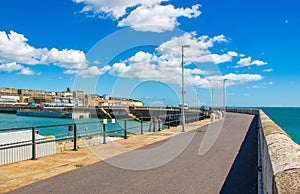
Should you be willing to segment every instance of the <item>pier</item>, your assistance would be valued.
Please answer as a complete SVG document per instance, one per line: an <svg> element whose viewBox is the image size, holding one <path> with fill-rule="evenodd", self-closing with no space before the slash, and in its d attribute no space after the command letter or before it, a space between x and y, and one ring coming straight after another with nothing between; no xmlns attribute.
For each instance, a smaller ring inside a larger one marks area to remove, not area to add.
<svg viewBox="0 0 300 194"><path fill-rule="evenodd" d="M158 135L140 135L127 139L122 139L119 143L132 149L132 151L115 149L112 143L99 145L92 148L107 155L102 160L92 154L86 154L90 151L82 148L75 152L66 153L59 158L66 157L66 162L57 166L50 156L34 161L21 162L21 164L13 164L0 167L0 172L10 173L27 165L31 167L30 173L25 170L23 174L29 173L17 181L21 182L36 177L46 177L54 176L56 170L60 172L58 176L43 180L27 186L11 191L11 193L77 193L81 192L92 193L211 193L294 193L299 190L299 163L300 159L299 146L292 142L287 135L262 112L257 110L248 110L231 109L224 120L222 119L210 124L191 123L187 125L187 132L183 133L174 132L166 131L154 132ZM193 134L191 141L179 155L165 164L154 168L134 170L119 168L112 164L124 163L131 164L145 162L148 166L155 163L157 158L163 158L166 154L165 150L159 149L161 145L168 145L174 135L176 142L181 143L189 134ZM199 149L211 127L220 123L222 127L215 143L206 153L199 154ZM157 157L148 156L145 161L134 150L156 150L152 153ZM68 153L72 159L68 162ZM44 171L41 167L49 168ZM77 163L73 159L78 158ZM18 173L12 175L16 177ZM5 181L3 176L1 181ZM39 176L31 173L40 174Z"/></svg>

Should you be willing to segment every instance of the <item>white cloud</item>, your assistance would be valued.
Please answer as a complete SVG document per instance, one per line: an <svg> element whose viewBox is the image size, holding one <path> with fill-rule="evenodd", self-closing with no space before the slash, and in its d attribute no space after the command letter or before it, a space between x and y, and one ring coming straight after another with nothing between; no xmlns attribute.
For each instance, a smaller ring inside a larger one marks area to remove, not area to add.
<svg viewBox="0 0 300 194"><path fill-rule="evenodd" d="M236 57L238 56L238 53L234 51L228 51L228 53L227 53L229 56Z"/></svg>
<svg viewBox="0 0 300 194"><path fill-rule="evenodd" d="M128 7L129 8L131 8L136 6L147 5L159 4L160 3L168 0L116 0L108 0L110 1L104 0L73 0L73 2L77 3L81 3L85 4L81 11L82 12L91 12L96 15L100 17L107 16L111 17L115 19L118 19L123 16L126 15Z"/></svg>
<svg viewBox="0 0 300 194"><path fill-rule="evenodd" d="M263 78L263 76L258 74L236 74L230 73L221 77L223 78L221 79L228 79L229 83L231 81L236 81L242 83L256 81L262 80Z"/></svg>
<svg viewBox="0 0 300 194"><path fill-rule="evenodd" d="M215 43L224 43L228 42L225 36L221 35L215 36L211 38L207 36L199 36L198 38L196 33L186 33L183 35L178 37L174 37L170 40L166 42L161 44L157 49L158 52L170 57L181 58L181 45L190 45L190 48L184 49L184 54L187 60L195 62L212 62L218 64L231 61L233 56L234 57L239 55L234 51L230 51L222 55L218 54L213 54L208 50L213 47Z"/></svg>
<svg viewBox="0 0 300 194"><path fill-rule="evenodd" d="M54 48L52 48L47 54L42 57L44 57L43 59L45 62L52 63L63 68L70 69L82 69L87 67L87 64L85 55L82 51L70 49L64 49L60 51L58 49Z"/></svg>
<svg viewBox="0 0 300 194"><path fill-rule="evenodd" d="M271 68L267 69L264 69L263 72L272 72L274 70Z"/></svg>
<svg viewBox="0 0 300 194"><path fill-rule="evenodd" d="M0 72L7 72L11 73L9 72L20 70L24 68L23 66L16 63L17 62L13 62L11 63L1 64L0 67Z"/></svg>
<svg viewBox="0 0 300 194"><path fill-rule="evenodd" d="M234 51L229 51L224 54L212 54L209 50L216 43L228 42L227 41L224 35L215 36L211 38L207 36L203 36L197 37L196 33L186 33L183 35L178 37L174 37L170 40L163 43L159 46L156 49L157 54L151 54L147 52L139 51L129 58L118 63L113 64L109 73L112 75L123 78L145 80L153 80L173 84L181 84L181 53L182 45L190 45L190 48L185 48L184 51L185 59L194 62L213 62L216 64L232 61L232 57L237 57L240 55ZM223 76L212 76L212 72L205 71L186 65L185 71L185 80L187 85L194 85L202 88L215 87L223 87L223 80L228 78L227 85L233 85L242 84L247 82L258 81L264 78L258 74L236 74L230 73Z"/></svg>
<svg viewBox="0 0 300 194"><path fill-rule="evenodd" d="M246 58L241 58L238 62L237 64L239 65L234 67L237 67L235 68L242 67L248 67L253 65L262 66L262 65L266 65L267 63L263 61L257 60L252 61L252 57L248 57Z"/></svg>
<svg viewBox="0 0 300 194"><path fill-rule="evenodd" d="M231 73L221 76L207 76L206 78L208 81L209 87L223 87L223 80L226 79L226 85L229 86L244 84L244 83L251 82L259 81L263 79L263 76L262 76L258 74L238 74Z"/></svg>
<svg viewBox="0 0 300 194"><path fill-rule="evenodd" d="M105 73L111 69L111 67L109 66L104 66L103 68L99 68L96 66L92 66L86 69L80 70L67 70L63 73L68 74L76 74L84 78L93 78L91 77L99 76Z"/></svg>
<svg viewBox="0 0 300 194"><path fill-rule="evenodd" d="M118 25L119 27L130 26L137 31L143 31L162 32L168 30L172 30L179 25L177 18L180 17L185 17L190 18L197 17L202 13L198 10L201 5L195 5L190 8L175 8L172 4L166 5L159 5L155 5L147 6L141 6L132 11L129 16L119 21Z"/></svg>
<svg viewBox="0 0 300 194"><path fill-rule="evenodd" d="M17 62L14 62L10 63L0 64L0 72L6 72L11 73L13 71L19 71L19 70L21 71L17 74L24 75L34 75L34 72L30 69L27 67L27 68L21 65L16 63Z"/></svg>
<svg viewBox="0 0 300 194"><path fill-rule="evenodd" d="M268 64L267 63L263 61L257 60L255 60L251 62L251 65L255 65L260 66Z"/></svg>
<svg viewBox="0 0 300 194"><path fill-rule="evenodd" d="M111 17L115 20L118 20L118 26L122 27L125 26L129 26L138 31L145 31L160 32L175 29L173 28L180 24L177 20L178 17L183 17L190 18L197 17L202 13L199 11L200 5L196 4L189 8L175 8L173 4L168 4L169 0L132 0L128 1L124 0L108 0L72 0L76 3L82 3L85 5L80 12L92 14L98 17L103 18Z"/></svg>
<svg viewBox="0 0 300 194"><path fill-rule="evenodd" d="M267 87L263 85L258 86L260 85L253 85L255 86L251 86L251 88L256 89L265 89Z"/></svg>
<svg viewBox="0 0 300 194"><path fill-rule="evenodd" d="M24 68L17 74L24 75L34 75L34 72L28 68Z"/></svg>
<svg viewBox="0 0 300 194"><path fill-rule="evenodd" d="M31 65L39 65L37 64L46 65L53 64L63 68L70 69L81 69L87 67L87 61L85 55L82 51L70 49L59 50L53 47L50 51L46 48L35 48L27 43L28 39L24 35L16 33L17 32L11 31L8 35L5 31L0 31L0 62L5 63L10 63L14 62L22 64Z"/></svg>
<svg viewBox="0 0 300 194"><path fill-rule="evenodd" d="M24 35L16 33L17 32L12 31L8 34L7 35L5 31L0 31L0 60L3 62L16 62L26 64L37 64L38 62L38 58L44 53L42 52L46 52L45 49L36 49L28 44L27 43L28 40Z"/></svg>

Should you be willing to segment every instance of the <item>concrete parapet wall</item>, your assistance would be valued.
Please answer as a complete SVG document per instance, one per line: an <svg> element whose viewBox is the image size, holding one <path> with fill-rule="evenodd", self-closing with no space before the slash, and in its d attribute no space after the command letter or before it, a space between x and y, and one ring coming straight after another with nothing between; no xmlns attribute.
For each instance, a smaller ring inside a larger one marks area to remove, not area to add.
<svg viewBox="0 0 300 194"><path fill-rule="evenodd" d="M262 111L259 111L260 120L259 124L260 132L261 154L263 186L263 193L300 193L300 146L294 142L289 136Z"/></svg>
<svg viewBox="0 0 300 194"><path fill-rule="evenodd" d="M239 113L245 114L258 115L259 111L258 109L246 108L226 108L226 112L230 112Z"/></svg>

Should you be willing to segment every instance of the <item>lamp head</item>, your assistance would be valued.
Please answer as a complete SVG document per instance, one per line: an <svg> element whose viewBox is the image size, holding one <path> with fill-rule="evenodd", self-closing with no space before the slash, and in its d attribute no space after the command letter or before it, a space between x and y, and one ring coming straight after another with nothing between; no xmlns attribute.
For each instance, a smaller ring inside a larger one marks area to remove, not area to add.
<svg viewBox="0 0 300 194"><path fill-rule="evenodd" d="M189 45L184 45L181 47L186 48L192 47Z"/></svg>

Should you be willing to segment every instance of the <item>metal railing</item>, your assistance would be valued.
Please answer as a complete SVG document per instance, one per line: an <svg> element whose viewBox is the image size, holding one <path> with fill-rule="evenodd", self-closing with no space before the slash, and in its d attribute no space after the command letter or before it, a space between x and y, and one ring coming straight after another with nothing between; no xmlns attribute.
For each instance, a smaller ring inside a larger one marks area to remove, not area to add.
<svg viewBox="0 0 300 194"><path fill-rule="evenodd" d="M31 146L32 161L37 159L37 145L53 142L60 142L71 141L72 143L73 150L78 150L78 139L87 138L91 138L97 136L101 138L102 135L102 143L106 143L106 136L115 136L122 137L127 140L129 134L135 134L137 133L144 134L145 131L152 132L160 131L167 128L180 125L181 121L181 114L172 114L170 115L158 115L150 117L142 117L134 119L118 119L117 121L119 126L112 130L107 129L107 124L103 124L103 120L83 122L79 122L64 124L57 124L38 126L33 126L14 128L10 128L0 129L0 133L6 132L19 131L26 131L31 130L31 139L29 140L14 142L12 143L0 144L0 150L6 150L21 147ZM56 127L62 127L69 133L61 137L49 139L50 138L36 138L36 134L38 134L40 129L50 128L54 128ZM185 123L189 123L198 121L208 117L203 114L197 113L185 113L186 117ZM96 129L95 129L90 132L85 131L85 134L83 129L78 130L79 127L84 126L90 125L91 124L98 124ZM108 123L111 124L113 119L108 119ZM148 126L148 130L144 129ZM130 125L127 123L131 122Z"/></svg>

